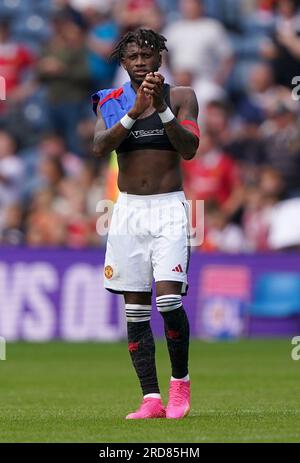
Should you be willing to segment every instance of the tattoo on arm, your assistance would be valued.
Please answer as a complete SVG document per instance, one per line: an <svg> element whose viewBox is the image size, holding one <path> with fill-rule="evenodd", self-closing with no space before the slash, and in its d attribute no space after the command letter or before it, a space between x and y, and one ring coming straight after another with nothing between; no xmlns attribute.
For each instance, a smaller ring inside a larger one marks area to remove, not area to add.
<svg viewBox="0 0 300 463"><path fill-rule="evenodd" d="M118 121L112 128L107 129L101 113L99 112L95 129L95 133L94 137L93 148L94 153L97 157L101 157L109 153L117 148L127 136L129 132L129 130L123 127L123 125Z"/></svg>

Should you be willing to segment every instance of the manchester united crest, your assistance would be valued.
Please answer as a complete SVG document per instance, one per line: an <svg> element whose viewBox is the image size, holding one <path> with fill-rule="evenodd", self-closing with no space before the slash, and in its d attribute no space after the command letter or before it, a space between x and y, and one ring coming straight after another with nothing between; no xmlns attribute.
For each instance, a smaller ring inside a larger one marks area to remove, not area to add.
<svg viewBox="0 0 300 463"><path fill-rule="evenodd" d="M111 279L113 275L113 269L110 265L106 265L108 266L105 266L104 272L105 276L107 279Z"/></svg>

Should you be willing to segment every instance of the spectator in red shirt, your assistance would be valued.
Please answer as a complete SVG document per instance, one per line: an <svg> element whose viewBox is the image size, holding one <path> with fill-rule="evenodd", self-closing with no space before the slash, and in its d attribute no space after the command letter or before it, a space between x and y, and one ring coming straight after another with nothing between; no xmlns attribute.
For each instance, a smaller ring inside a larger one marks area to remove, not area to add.
<svg viewBox="0 0 300 463"><path fill-rule="evenodd" d="M6 112L10 106L23 101L32 91L32 82L23 81L23 73L33 67L34 57L32 53L22 44L17 43L12 40L10 36L10 24L8 19L2 17L0 20L0 75L5 79L6 93L6 104L1 104L1 113Z"/></svg>
<svg viewBox="0 0 300 463"><path fill-rule="evenodd" d="M222 152L216 143L213 136L205 132L202 136L196 157L188 162L183 160L184 184L187 198L193 200L214 200L219 204L228 217L232 216L240 206L242 201L241 186L238 168L234 160Z"/></svg>

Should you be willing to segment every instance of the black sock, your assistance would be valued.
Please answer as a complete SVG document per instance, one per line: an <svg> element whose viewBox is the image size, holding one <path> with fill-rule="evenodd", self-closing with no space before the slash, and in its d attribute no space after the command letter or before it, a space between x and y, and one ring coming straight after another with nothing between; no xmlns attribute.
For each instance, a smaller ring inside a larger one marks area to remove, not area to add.
<svg viewBox="0 0 300 463"><path fill-rule="evenodd" d="M165 332L172 369L172 377L179 379L185 377L188 373L188 364L189 342L189 321L182 305L180 308L166 312L161 312L161 314L164 319Z"/></svg>
<svg viewBox="0 0 300 463"><path fill-rule="evenodd" d="M158 384L155 360L155 345L149 320L145 322L127 322L128 342L128 346L133 365L135 369L141 385L142 390L144 395L151 393L160 393Z"/></svg>

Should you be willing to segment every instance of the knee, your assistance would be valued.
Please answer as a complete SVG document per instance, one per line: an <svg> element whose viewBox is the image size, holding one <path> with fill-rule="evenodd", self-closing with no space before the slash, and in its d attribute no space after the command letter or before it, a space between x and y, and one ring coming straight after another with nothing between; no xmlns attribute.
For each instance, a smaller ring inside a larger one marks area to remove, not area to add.
<svg viewBox="0 0 300 463"><path fill-rule="evenodd" d="M172 311L181 307L182 305L182 296L178 294L171 294L167 295L164 295L156 297L156 305L159 312L163 315L164 313Z"/></svg>
<svg viewBox="0 0 300 463"><path fill-rule="evenodd" d="M150 321L151 317L151 305L131 304L125 304L126 316L126 321L135 323L138 322L143 322Z"/></svg>

